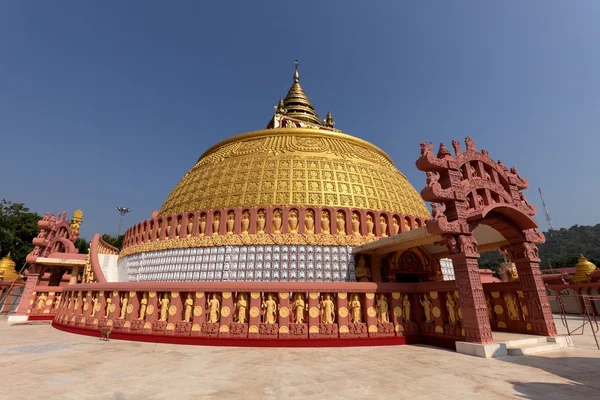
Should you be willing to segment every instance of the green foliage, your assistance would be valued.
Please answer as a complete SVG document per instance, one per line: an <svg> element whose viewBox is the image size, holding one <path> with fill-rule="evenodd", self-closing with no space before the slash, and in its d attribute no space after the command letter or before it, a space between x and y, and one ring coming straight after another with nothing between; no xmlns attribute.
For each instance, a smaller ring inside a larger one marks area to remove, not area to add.
<svg viewBox="0 0 600 400"><path fill-rule="evenodd" d="M15 261L17 270L20 270L24 264L27 254L33 250L32 240L38 235L39 231L37 223L42 217L36 213L32 212L22 203L13 203L4 199L0 203L0 255L3 256L10 252L13 260Z"/></svg>
<svg viewBox="0 0 600 400"><path fill-rule="evenodd" d="M84 239L80 237L81 238L78 238L74 244L77 249L78 249L80 254L88 254L89 250L89 247L90 243Z"/></svg>
<svg viewBox="0 0 600 400"><path fill-rule="evenodd" d="M600 267L600 224L593 226L583 226L575 225L567 229L563 228L547 232L544 232L546 239L546 243L539 245L541 261L540 265L541 269L554 268L574 267L581 253L593 263ZM503 257L497 251L483 254L482 253L479 264L481 268L497 269L503 261Z"/></svg>
<svg viewBox="0 0 600 400"><path fill-rule="evenodd" d="M541 256L542 260L541 264L542 268L549 268L550 264L552 268L573 267L578 261L579 254L585 255L593 264L600 265L600 224L593 226L583 226L575 225L567 229L563 228L545 233L547 242L539 246Z"/></svg>
<svg viewBox="0 0 600 400"><path fill-rule="evenodd" d="M121 250L123 242L124 236L125 235L121 235L117 238L114 237L107 234L103 234L101 238L105 242L110 245L115 247L120 250Z"/></svg>

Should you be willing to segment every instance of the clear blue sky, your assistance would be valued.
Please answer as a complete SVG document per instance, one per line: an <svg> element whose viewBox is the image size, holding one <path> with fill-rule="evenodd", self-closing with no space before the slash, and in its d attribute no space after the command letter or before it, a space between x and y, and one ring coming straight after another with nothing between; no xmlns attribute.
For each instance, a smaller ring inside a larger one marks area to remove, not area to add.
<svg viewBox="0 0 600 400"><path fill-rule="evenodd" d="M124 228L149 217L205 149L226 137L266 127L278 98L284 96L292 82L293 60L299 58L302 85L323 119L330 109L339 129L368 140L384 149L419 191L426 177L414 167L421 140L449 143L469 135L494 158L516 167L532 186L525 194L539 209L537 220L546 229L537 189L541 185L556 226L600 223L599 189L596 164L600 145L600 1L335 1L273 2L129 1L90 2L72 1L4 1L0 3L0 134L1 164L0 197L23 203L38 212L83 209L82 235L89 240L94 232L115 234L118 222L118 204L135 210L125 218Z"/></svg>

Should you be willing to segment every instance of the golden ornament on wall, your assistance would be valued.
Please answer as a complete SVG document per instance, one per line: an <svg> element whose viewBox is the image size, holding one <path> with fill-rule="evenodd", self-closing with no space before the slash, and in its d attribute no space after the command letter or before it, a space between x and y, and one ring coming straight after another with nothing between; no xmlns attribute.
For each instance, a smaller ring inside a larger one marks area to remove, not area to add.
<svg viewBox="0 0 600 400"><path fill-rule="evenodd" d="M340 317L344 318L348 316L348 309L345 307L341 307L338 309L338 313Z"/></svg>
<svg viewBox="0 0 600 400"><path fill-rule="evenodd" d="M222 294L222 298L225 299L231 298L231 292L223 292Z"/></svg>
<svg viewBox="0 0 600 400"><path fill-rule="evenodd" d="M437 306L433 307L432 312L432 313L435 318L439 318L441 316L441 312L439 308Z"/></svg>
<svg viewBox="0 0 600 400"><path fill-rule="evenodd" d="M373 307L369 307L367 310L367 315L372 318L374 318L376 315L376 311Z"/></svg>
<svg viewBox="0 0 600 400"><path fill-rule="evenodd" d="M225 306L226 307L222 307L221 312L221 316L224 317L228 317L230 315L231 311L229 307Z"/></svg>
<svg viewBox="0 0 600 400"><path fill-rule="evenodd" d="M318 334L319 332L319 328L316 326L310 326L309 331L309 333Z"/></svg>
<svg viewBox="0 0 600 400"><path fill-rule="evenodd" d="M339 327L339 332L344 334L349 333L349 328L347 326L343 325Z"/></svg>
<svg viewBox="0 0 600 400"><path fill-rule="evenodd" d="M532 329L532 325L533 324L529 323L526 325L526 329L529 331L533 330Z"/></svg>
<svg viewBox="0 0 600 400"><path fill-rule="evenodd" d="M319 297L319 293L317 293L311 292L310 294L309 292L309 297L312 299L318 299Z"/></svg>
<svg viewBox="0 0 600 400"><path fill-rule="evenodd" d="M174 316L177 312L177 307L175 305L171 305L168 310L168 312L170 316Z"/></svg>
<svg viewBox="0 0 600 400"><path fill-rule="evenodd" d="M437 299L438 297L438 292L430 292L430 298L433 299Z"/></svg>
<svg viewBox="0 0 600 400"><path fill-rule="evenodd" d="M366 293L365 295L367 299L374 299L375 296L374 293Z"/></svg>
<svg viewBox="0 0 600 400"><path fill-rule="evenodd" d="M132 304L128 304L127 308L127 312L128 314L132 313L133 309L133 305Z"/></svg>
<svg viewBox="0 0 600 400"><path fill-rule="evenodd" d="M281 292L280 294L279 292L279 298L281 299L285 299L289 298L289 293L285 292Z"/></svg>
<svg viewBox="0 0 600 400"><path fill-rule="evenodd" d="M376 333L378 332L377 327L376 325L370 325L368 328L368 332L371 333Z"/></svg>
<svg viewBox="0 0 600 400"><path fill-rule="evenodd" d="M499 329L500 328L507 328L507 326L505 322L501 321L499 321L497 325Z"/></svg>
<svg viewBox="0 0 600 400"><path fill-rule="evenodd" d="M228 333L229 331L229 327L226 325L221 325L219 329L219 332L222 333Z"/></svg>
<svg viewBox="0 0 600 400"><path fill-rule="evenodd" d="M435 332L438 333L444 333L444 329L440 326L436 326L435 328Z"/></svg>
<svg viewBox="0 0 600 400"><path fill-rule="evenodd" d="M256 326L250 326L249 329L249 333L258 333L259 331L258 327Z"/></svg>
<svg viewBox="0 0 600 400"><path fill-rule="evenodd" d="M280 308L279 313L279 315L283 318L287 318L289 315L289 309L286 307L282 307L284 308Z"/></svg>
<svg viewBox="0 0 600 400"><path fill-rule="evenodd" d="M289 328L286 326L281 326L279 329L279 333L284 334L288 334L289 332Z"/></svg>
<svg viewBox="0 0 600 400"><path fill-rule="evenodd" d="M148 315L152 315L154 310L154 306L152 305L148 305L146 308L146 314Z"/></svg>
<svg viewBox="0 0 600 400"><path fill-rule="evenodd" d="M398 317L402 317L403 312L401 307L394 307L394 309L393 311L395 316Z"/></svg>
<svg viewBox="0 0 600 400"><path fill-rule="evenodd" d="M203 298L204 296L204 292L196 292L196 298Z"/></svg>
<svg viewBox="0 0 600 400"><path fill-rule="evenodd" d="M311 317L315 318L319 316L319 312L318 308L314 307L311 307L309 313L310 317Z"/></svg>
<svg viewBox="0 0 600 400"><path fill-rule="evenodd" d="M253 317L258 317L259 313L260 313L258 308L256 307L252 307L250 310L250 316Z"/></svg>
<svg viewBox="0 0 600 400"><path fill-rule="evenodd" d="M150 291L149 293L149 297L152 298L156 297L156 292L154 291Z"/></svg>
<svg viewBox="0 0 600 400"><path fill-rule="evenodd" d="M194 332L199 332L201 328L199 324L195 324L193 325L191 330Z"/></svg>
<svg viewBox="0 0 600 400"><path fill-rule="evenodd" d="M500 297L500 293L498 292L491 292L491 297L494 298L498 298Z"/></svg>
<svg viewBox="0 0 600 400"><path fill-rule="evenodd" d="M256 299L260 298L260 293L256 292L251 292L251 298Z"/></svg>
<svg viewBox="0 0 600 400"><path fill-rule="evenodd" d="M340 299L346 299L347 297L347 293L341 292L337 294L337 297Z"/></svg>
<svg viewBox="0 0 600 400"><path fill-rule="evenodd" d="M503 314L503 310L504 311L502 306L500 305L495 305L494 308L494 312L499 315Z"/></svg>
<svg viewBox="0 0 600 400"><path fill-rule="evenodd" d="M198 317L198 316L202 315L202 307L198 306L195 306L193 312L194 316Z"/></svg>

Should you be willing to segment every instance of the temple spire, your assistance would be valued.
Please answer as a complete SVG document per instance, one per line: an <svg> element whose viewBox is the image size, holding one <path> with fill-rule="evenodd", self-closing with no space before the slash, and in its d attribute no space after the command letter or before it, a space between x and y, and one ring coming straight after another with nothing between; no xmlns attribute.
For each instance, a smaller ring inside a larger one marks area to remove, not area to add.
<svg viewBox="0 0 600 400"><path fill-rule="evenodd" d="M298 60L295 60L295 64L294 81L283 101L283 109L285 109L285 115L292 118L297 119L318 125L323 125L312 104L305 93L299 81L299 75L298 68L299 64Z"/></svg>

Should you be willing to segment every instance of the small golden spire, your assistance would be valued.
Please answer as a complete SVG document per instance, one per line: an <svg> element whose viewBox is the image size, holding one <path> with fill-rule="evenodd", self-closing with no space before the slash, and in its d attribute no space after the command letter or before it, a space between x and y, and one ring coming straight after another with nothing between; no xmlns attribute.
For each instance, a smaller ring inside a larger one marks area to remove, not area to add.
<svg viewBox="0 0 600 400"><path fill-rule="evenodd" d="M323 124L316 112L312 104L305 93L299 81L299 75L298 68L299 64L298 60L295 60L295 64L294 81L283 101L286 116L303 121L322 126Z"/></svg>
<svg viewBox="0 0 600 400"><path fill-rule="evenodd" d="M334 128L335 124L335 122L330 111L328 111L326 118L324 121L325 122L325 126L332 128Z"/></svg>
<svg viewBox="0 0 600 400"><path fill-rule="evenodd" d="M294 79L294 83L299 83L299 70L298 72L299 63L297 59L295 61L295 68Z"/></svg>

